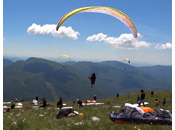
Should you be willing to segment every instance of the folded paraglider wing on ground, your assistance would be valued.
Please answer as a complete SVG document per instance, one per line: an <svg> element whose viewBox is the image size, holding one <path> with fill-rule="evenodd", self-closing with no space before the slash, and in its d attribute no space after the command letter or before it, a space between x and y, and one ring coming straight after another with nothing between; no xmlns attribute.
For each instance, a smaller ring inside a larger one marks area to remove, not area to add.
<svg viewBox="0 0 175 130"><path fill-rule="evenodd" d="M161 109L158 109L153 112L149 111L145 112L143 115L138 112L136 108L132 108L132 107L125 106L123 110L122 108L119 112L116 112L112 111L109 116L111 120L117 123L138 123L155 124L172 125L172 115L170 111Z"/></svg>
<svg viewBox="0 0 175 130"><path fill-rule="evenodd" d="M56 117L57 117L57 120L59 118L66 117L71 113L73 112L73 109L63 109L65 110L60 110Z"/></svg>

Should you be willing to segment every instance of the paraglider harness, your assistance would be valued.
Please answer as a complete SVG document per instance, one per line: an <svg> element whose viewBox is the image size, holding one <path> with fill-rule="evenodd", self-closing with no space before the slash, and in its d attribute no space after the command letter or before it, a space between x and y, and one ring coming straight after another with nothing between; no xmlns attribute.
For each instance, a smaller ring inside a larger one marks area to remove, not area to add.
<svg viewBox="0 0 175 130"><path fill-rule="evenodd" d="M95 73L94 73L88 78L91 79L91 89L95 83L96 77Z"/></svg>
<svg viewBox="0 0 175 130"><path fill-rule="evenodd" d="M74 112L73 109L63 109L61 110L60 110L56 117L58 120L58 118L67 117L69 114Z"/></svg>

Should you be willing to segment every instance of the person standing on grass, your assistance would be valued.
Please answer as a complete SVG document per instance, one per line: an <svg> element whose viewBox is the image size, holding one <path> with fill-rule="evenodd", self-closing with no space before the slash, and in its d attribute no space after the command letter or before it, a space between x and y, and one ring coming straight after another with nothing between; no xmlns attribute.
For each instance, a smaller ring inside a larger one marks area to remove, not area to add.
<svg viewBox="0 0 175 130"><path fill-rule="evenodd" d="M38 98L39 99L37 95L36 96L35 98L38 102Z"/></svg>
<svg viewBox="0 0 175 130"><path fill-rule="evenodd" d="M15 105L13 99L11 99L11 109L14 109L15 107Z"/></svg>
<svg viewBox="0 0 175 130"><path fill-rule="evenodd" d="M143 106L145 106L144 103L145 97L145 93L143 89L140 90L141 94L139 107L140 106L142 102Z"/></svg>
<svg viewBox="0 0 175 130"><path fill-rule="evenodd" d="M154 91L151 91L151 97L153 97L154 93Z"/></svg>
<svg viewBox="0 0 175 130"><path fill-rule="evenodd" d="M43 101L43 108L47 107L46 106L46 98L44 96Z"/></svg>
<svg viewBox="0 0 175 130"><path fill-rule="evenodd" d="M94 100L95 102L97 98L95 94L93 98Z"/></svg>
<svg viewBox="0 0 175 130"><path fill-rule="evenodd" d="M163 100L163 105L162 103L163 107L166 103L165 97Z"/></svg>
<svg viewBox="0 0 175 130"><path fill-rule="evenodd" d="M119 97L119 93L117 93L117 99Z"/></svg>

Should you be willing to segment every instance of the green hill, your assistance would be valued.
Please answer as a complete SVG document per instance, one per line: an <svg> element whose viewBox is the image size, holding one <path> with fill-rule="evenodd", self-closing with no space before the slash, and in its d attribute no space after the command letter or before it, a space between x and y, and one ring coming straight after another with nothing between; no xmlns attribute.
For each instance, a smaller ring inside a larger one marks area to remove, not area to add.
<svg viewBox="0 0 175 130"><path fill-rule="evenodd" d="M113 91L109 89L107 94L104 90L99 87L97 87L92 90L90 87L90 81L88 78L89 75L86 73L69 66L64 67L60 64L56 62L51 61L39 58L29 58L28 60L24 61L18 61L11 65L11 66L4 68L4 78L3 80L4 84L3 88L3 93L4 101L8 101L12 98L24 99L25 100L30 101L37 95L40 97L46 97L48 101L49 100L51 101L56 100L59 98L57 97L62 97L66 100L71 100L79 98L84 99L91 97L94 93L98 94L99 95L103 95L100 97L107 97Z"/></svg>
<svg viewBox="0 0 175 130"><path fill-rule="evenodd" d="M115 105L122 106L126 103L136 103L137 95L139 94L140 96L140 93L134 93L126 95L120 96L119 97L119 98L114 97L102 99L98 99L98 96L97 98L97 102L101 102L106 103L103 105L85 106L82 108L77 107L77 104L72 101L66 102L63 97L63 103L67 103L67 106L72 106L74 110L84 114L83 116L67 117L59 119L56 119L56 115L58 114L59 110L54 109L56 102L47 102L52 105L52 108L48 109L49 108L43 109L44 108L36 109L28 109L26 108L33 105L29 102L24 102L24 108L22 109L14 109L9 112L3 114L3 126L4 130L8 130L9 129L14 130L18 129L19 130L27 130L31 129L40 130L46 129L44 130L101 130L117 130L115 129L124 130L159 130L171 130L172 126L163 125L141 124L113 123L109 118L109 114L113 111L119 112L118 111L122 108L113 108ZM154 109L155 110L159 108L172 111L172 91L156 91L155 90L153 98L152 96L151 98L150 91L146 91L146 96L145 101L149 103L148 107L150 107ZM155 98L159 99L160 103L159 106L155 106L154 103ZM93 116L100 118L100 121L98 122L93 121L92 118ZM73 124L78 122L83 122L84 124L85 125L76 126ZM166 98L167 103L163 106L162 107L162 102L163 98ZM13 122L16 122L16 125L12 125ZM44 116L40 116L41 113Z"/></svg>
<svg viewBox="0 0 175 130"><path fill-rule="evenodd" d="M133 92L138 92L141 88L145 90L172 90L172 76L171 72L172 70L171 66L150 67L146 68L138 68L130 65L115 61L97 62L99 63L91 62L71 62L63 65L56 62L40 58L36 58L32 57L24 61L19 61L15 62L9 66L5 67L3 71L3 100L6 101L17 98L20 100L23 99L26 101L32 101L36 94L40 97L46 97L50 101L56 100L60 97L62 97L66 100L75 100L78 98L83 99L83 100L91 97L95 94L100 98L105 98L115 96L117 92L121 95ZM90 82L88 76L95 72L97 77L96 82L93 89L91 89Z"/></svg>
<svg viewBox="0 0 175 130"><path fill-rule="evenodd" d="M172 86L172 67L170 66L159 66L139 67L135 67L128 64L123 63L116 61L107 61L103 62L96 63L90 62L77 62L76 64L70 65L73 67L82 71L89 73L89 74L95 72L99 78L100 82L103 82L103 85L107 86L114 89L116 93L118 91L122 94L124 94L132 92L136 92L139 90L138 89L142 88L146 90L171 90Z"/></svg>

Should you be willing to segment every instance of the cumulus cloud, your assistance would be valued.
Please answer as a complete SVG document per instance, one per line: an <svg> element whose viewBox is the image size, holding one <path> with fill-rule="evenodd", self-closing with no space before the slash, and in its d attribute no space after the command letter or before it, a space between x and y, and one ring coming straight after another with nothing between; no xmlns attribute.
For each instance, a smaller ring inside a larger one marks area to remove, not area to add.
<svg viewBox="0 0 175 130"><path fill-rule="evenodd" d="M90 36L85 40L93 42L97 41L102 42L113 45L115 48L130 49L136 49L138 48L145 47L147 48L151 46L151 43L149 43L144 41L140 41L139 38L143 37L138 33L138 38L133 38L135 37L131 34L122 34L118 37L109 37L106 35L102 33L98 33L100 34L95 34L91 36Z"/></svg>
<svg viewBox="0 0 175 130"><path fill-rule="evenodd" d="M51 35L57 37L65 37L70 38L75 40L78 39L78 35L80 35L80 33L76 31L73 30L72 27L69 27L61 26L57 32L56 29L56 24L46 24L42 26L34 23L29 27L28 26L27 33L32 34L38 34L47 35L45 34Z"/></svg>
<svg viewBox="0 0 175 130"><path fill-rule="evenodd" d="M157 49L172 49L172 44L171 43L167 43L165 44L156 44L154 48Z"/></svg>

